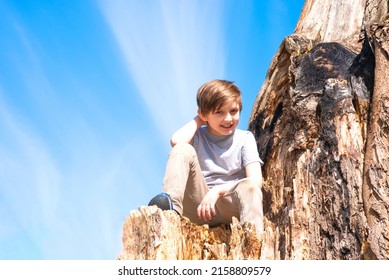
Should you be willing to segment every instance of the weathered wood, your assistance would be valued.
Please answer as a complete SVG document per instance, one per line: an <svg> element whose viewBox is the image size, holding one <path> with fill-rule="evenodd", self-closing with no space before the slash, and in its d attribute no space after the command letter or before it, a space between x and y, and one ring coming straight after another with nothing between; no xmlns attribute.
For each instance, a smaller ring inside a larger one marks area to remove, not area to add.
<svg viewBox="0 0 389 280"><path fill-rule="evenodd" d="M260 152L263 159L265 232L262 247L261 259L389 259L389 185L388 181L389 151L389 96L388 31L386 19L377 22L375 17L387 11L388 1L315 1L307 0L295 32L284 40L272 62L263 85L252 110L249 127L255 134Z"/></svg>
<svg viewBox="0 0 389 280"><path fill-rule="evenodd" d="M252 119L250 126L258 141L261 154L265 160L264 175L266 183L263 188L265 200L266 232L262 250L270 255L262 254L262 258L277 259L353 259L360 257L361 243L364 239L365 218L363 210L362 191L363 150L364 146L363 130L366 126L359 123L367 117L358 115L357 111L363 111L366 115L366 110L355 108L355 99L364 99L358 103L366 103L367 85L361 85L357 77L350 73L349 68L358 73L365 71L351 67L357 58L356 54L337 43L320 43L304 54L290 56L292 60L288 70L289 81L285 91L280 93L278 104L257 102L262 105L264 113L273 109L273 116L269 118L260 113ZM274 248L272 253L267 247ZM261 106L256 112L262 112ZM267 145L261 146L264 141ZM359 96L355 97L357 91Z"/></svg>
<svg viewBox="0 0 389 280"><path fill-rule="evenodd" d="M117 259L132 260L228 260L260 259L261 243L255 233L255 227L249 223L241 225L235 217L230 227L222 226L211 228L207 225L200 226L190 222L187 218L180 216L173 211L163 211L155 206L144 206L136 210L132 211L126 220L123 229L123 249Z"/></svg>
<svg viewBox="0 0 389 280"><path fill-rule="evenodd" d="M362 26L364 15L364 10L368 0L337 0L333 1L323 0L307 0L305 3L294 33L301 34L310 39L320 42L337 42L351 49L356 50L360 49L360 44L358 44L358 39Z"/></svg>
<svg viewBox="0 0 389 280"><path fill-rule="evenodd" d="M374 91L370 109L370 115L366 151L366 155L364 173L364 196L365 210L369 227L369 236L368 240L372 250L377 257L381 259L389 259L389 79L389 13L387 17L370 25L367 32L372 40L375 56L375 68Z"/></svg>

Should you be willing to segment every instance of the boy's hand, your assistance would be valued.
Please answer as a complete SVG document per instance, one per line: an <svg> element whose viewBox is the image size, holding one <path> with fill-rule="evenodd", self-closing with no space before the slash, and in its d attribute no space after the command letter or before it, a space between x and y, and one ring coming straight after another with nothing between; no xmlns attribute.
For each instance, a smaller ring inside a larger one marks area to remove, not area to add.
<svg viewBox="0 0 389 280"><path fill-rule="evenodd" d="M197 115L191 120L186 124L175 132L173 134L170 140L171 145L172 147L179 143L191 143L194 135L199 127L206 124L206 122Z"/></svg>
<svg viewBox="0 0 389 280"><path fill-rule="evenodd" d="M219 192L215 190L211 189L205 196L200 204L197 209L198 218L201 220L208 221L212 220L213 217L216 216L215 204L219 197Z"/></svg>

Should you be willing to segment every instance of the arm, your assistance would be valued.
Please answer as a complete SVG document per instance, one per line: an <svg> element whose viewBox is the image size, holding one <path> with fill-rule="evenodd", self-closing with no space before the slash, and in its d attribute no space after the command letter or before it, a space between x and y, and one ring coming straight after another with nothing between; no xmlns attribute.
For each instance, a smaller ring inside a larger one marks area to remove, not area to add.
<svg viewBox="0 0 389 280"><path fill-rule="evenodd" d="M190 143L192 140L195 133L199 127L206 124L198 115L197 116L187 123L182 127L175 132L173 134L170 140L170 143L172 147L179 143Z"/></svg>
<svg viewBox="0 0 389 280"><path fill-rule="evenodd" d="M261 166L260 162L254 162L249 164L248 164L245 169L246 174L246 178L250 178L257 182L259 187L262 187L262 180L263 182Z"/></svg>

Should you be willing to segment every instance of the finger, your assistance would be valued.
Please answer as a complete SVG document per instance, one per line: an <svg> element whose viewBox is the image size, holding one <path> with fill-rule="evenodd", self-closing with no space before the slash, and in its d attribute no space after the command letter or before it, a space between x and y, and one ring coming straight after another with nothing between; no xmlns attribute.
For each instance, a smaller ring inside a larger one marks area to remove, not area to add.
<svg viewBox="0 0 389 280"><path fill-rule="evenodd" d="M199 221L200 220L202 220L202 207L200 204L197 209L197 213Z"/></svg>
<svg viewBox="0 0 389 280"><path fill-rule="evenodd" d="M207 205L204 210L203 216L204 220L205 221L209 221L210 219L210 210L208 205Z"/></svg>
<svg viewBox="0 0 389 280"><path fill-rule="evenodd" d="M206 216L208 221L211 221L212 219L212 211L211 206L208 205L206 211Z"/></svg>
<svg viewBox="0 0 389 280"><path fill-rule="evenodd" d="M200 205L198 211L198 218L201 220L207 221L206 214L206 207L204 205Z"/></svg>
<svg viewBox="0 0 389 280"><path fill-rule="evenodd" d="M212 205L211 210L212 216L215 217L216 215L216 211L214 205Z"/></svg>
<svg viewBox="0 0 389 280"><path fill-rule="evenodd" d="M211 205L207 205L204 210L205 210L203 216L204 220L207 221L211 221L212 219L212 212L213 212L211 207L212 207Z"/></svg>

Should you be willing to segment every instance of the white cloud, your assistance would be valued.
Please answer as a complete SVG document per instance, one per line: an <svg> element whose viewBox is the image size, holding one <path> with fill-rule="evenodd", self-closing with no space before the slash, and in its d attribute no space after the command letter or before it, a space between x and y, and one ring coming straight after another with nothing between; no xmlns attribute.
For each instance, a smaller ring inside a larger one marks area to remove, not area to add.
<svg viewBox="0 0 389 280"><path fill-rule="evenodd" d="M11 113L1 97L2 93L0 90L0 128L2 132L2 136L0 142L0 192L8 207L2 210L7 212L1 214L8 216L9 225L8 230L13 231L17 226L22 230L31 230L32 236L37 224L51 224L55 219L55 214L57 210L59 198L59 188L61 177L57 167L53 161L51 156L41 139L36 135L20 120ZM3 236L8 234L3 232Z"/></svg>
<svg viewBox="0 0 389 280"><path fill-rule="evenodd" d="M0 90L0 212L2 221L0 225L0 256L16 258L71 259L94 259L115 258L120 251L121 229L126 215L132 210L144 203L143 198L151 196L150 192L154 191L161 186L153 188L143 188L154 174L146 174L147 166L155 173L155 164L147 146L151 144L143 139L133 139L127 146L110 149L103 147L86 123L78 123L76 130L80 132L85 144L77 147L78 139L67 148L69 163L59 162L58 155L50 151L50 145L33 130L28 122L11 110L2 97L2 91ZM12 250L4 251L5 242L13 243Z"/></svg>
<svg viewBox="0 0 389 280"><path fill-rule="evenodd" d="M209 80L222 77L224 70L224 57L222 21L222 1L101 1L102 10L122 52L128 69L129 74L134 81L149 111L165 138L169 137L170 133L196 114L195 94L201 84Z"/></svg>

